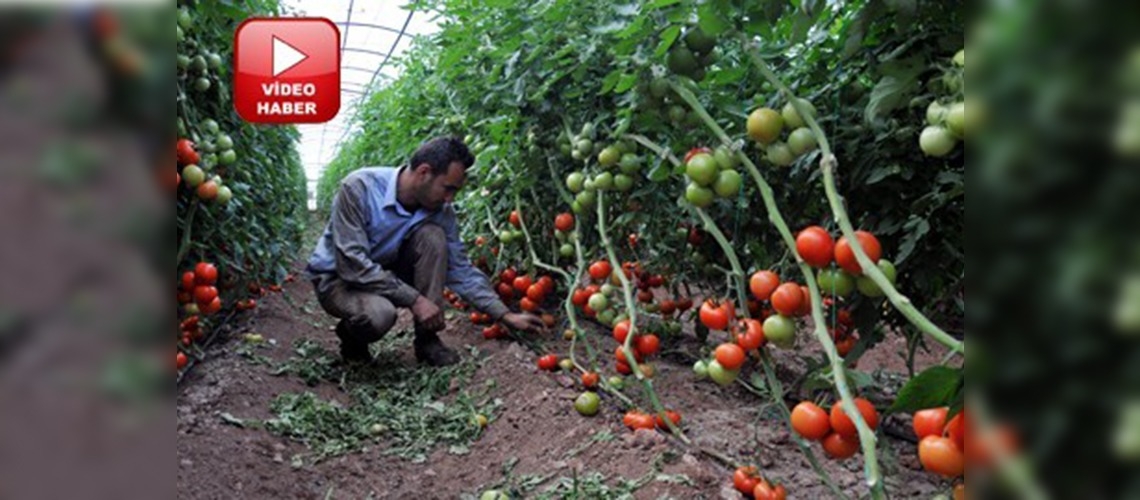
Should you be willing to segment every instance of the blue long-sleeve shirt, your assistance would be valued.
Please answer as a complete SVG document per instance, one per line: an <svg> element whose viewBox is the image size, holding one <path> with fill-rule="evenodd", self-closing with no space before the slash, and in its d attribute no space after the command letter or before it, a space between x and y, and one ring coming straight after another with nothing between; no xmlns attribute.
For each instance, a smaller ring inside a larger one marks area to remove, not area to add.
<svg viewBox="0 0 1140 500"><path fill-rule="evenodd" d="M399 279L389 267L396 262L401 245L412 232L426 221L437 224L446 232L448 249L448 266L446 286L476 308L498 320L509 311L492 289L485 274L473 266L459 237L458 224L454 208L449 203L435 213L422 209L409 213L397 200L397 180L401 169L386 167L358 169L343 180L333 203L330 220L308 263L307 274L321 286L330 286L334 276L356 288L372 291L386 298L398 307L410 307L420 295L415 288ZM438 303L440 298L428 297Z"/></svg>

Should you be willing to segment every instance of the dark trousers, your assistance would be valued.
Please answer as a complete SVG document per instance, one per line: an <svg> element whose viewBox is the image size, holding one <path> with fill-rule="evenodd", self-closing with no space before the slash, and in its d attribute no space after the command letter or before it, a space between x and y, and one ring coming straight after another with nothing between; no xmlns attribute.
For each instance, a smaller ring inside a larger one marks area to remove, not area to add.
<svg viewBox="0 0 1140 500"><path fill-rule="evenodd" d="M392 329L397 317L397 307L386 298L370 291L358 289L334 277L324 294L318 287L317 296L322 308L331 315L342 320L342 327L337 329L343 343L351 347L364 347L379 340ZM402 244L397 261L391 270L403 281L417 289L421 295L443 307L443 290L446 280L448 261L447 239L444 230L436 224L425 223L416 229ZM417 325L417 336L422 333Z"/></svg>

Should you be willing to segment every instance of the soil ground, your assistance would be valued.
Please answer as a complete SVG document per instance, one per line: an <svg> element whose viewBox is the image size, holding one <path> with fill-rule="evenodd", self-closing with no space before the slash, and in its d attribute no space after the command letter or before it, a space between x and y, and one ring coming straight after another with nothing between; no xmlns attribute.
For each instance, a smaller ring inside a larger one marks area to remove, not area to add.
<svg viewBox="0 0 1140 500"><path fill-rule="evenodd" d="M736 385L723 389L709 381L696 381L690 368L693 359L677 352L697 352L692 337L657 359L655 382L667 406L683 413L683 428L695 446L686 446L655 432L630 433L622 424L622 412L615 399L604 396L602 412L590 419L577 415L572 402L582 391L569 375L538 372L530 342L488 340L460 313L451 314L443 341L465 354L464 368L453 373L436 404L402 411L430 412L466 406L487 410L492 421L483 431L464 420L472 429L440 438L417 457L384 453L394 445L384 430L346 454L317 461L310 446L256 423L281 418L271 410L278 397L311 393L334 408L352 408L362 386L382 400L393 376L422 373L431 378L432 369L416 369L409 335L397 335L411 325L406 311L381 351L382 367L374 371L346 371L317 363L333 376L308 382L294 369L278 375L283 368L298 366L298 342L309 341L335 354L334 322L317 305L309 284L299 279L262 298L258 309L227 324L223 338L180 384L177 402L177 489L179 498L476 498L488 488L505 488L527 497L568 498L742 498L732 489L731 470L698 450L703 447L760 467L765 477L787 485L790 498L829 498L833 496L807 462L770 402ZM893 498L931 498L949 486L919 470L914 444L906 439L908 420L891 416L881 425L879 454L888 490ZM864 356L858 369L885 381L905 377L905 339L893 336ZM811 447L840 488L856 499L865 495L862 454L841 463L824 458L818 443ZM777 352L779 376L788 385L802 375L807 364L791 352ZM590 339L612 373L611 353L617 344L595 324ZM568 352L568 345L557 332L533 338L553 352ZM362 415L392 422L410 421L389 409ZM918 367L940 362L943 351L920 353ZM267 342L253 346L243 339L249 333L262 335ZM420 431L401 429L404 435L432 436L432 428ZM627 385L627 393L641 401L647 400Z"/></svg>

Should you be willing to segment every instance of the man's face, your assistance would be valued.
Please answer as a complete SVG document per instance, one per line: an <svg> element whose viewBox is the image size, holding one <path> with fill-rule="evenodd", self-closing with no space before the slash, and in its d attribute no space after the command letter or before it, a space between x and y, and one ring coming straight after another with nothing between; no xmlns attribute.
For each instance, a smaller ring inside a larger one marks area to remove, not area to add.
<svg viewBox="0 0 1140 500"><path fill-rule="evenodd" d="M456 195L463 186L466 178L465 170L461 163L455 162L449 165L447 173L432 177L430 166L424 165L419 169L427 168L427 175L423 176L424 181L421 185L419 190L418 201L423 208L430 211L438 211L444 204L453 202Z"/></svg>

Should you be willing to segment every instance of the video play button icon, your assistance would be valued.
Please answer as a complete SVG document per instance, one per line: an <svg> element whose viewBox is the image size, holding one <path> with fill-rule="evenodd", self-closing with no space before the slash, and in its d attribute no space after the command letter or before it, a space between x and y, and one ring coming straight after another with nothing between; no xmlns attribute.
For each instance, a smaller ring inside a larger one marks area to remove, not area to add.
<svg viewBox="0 0 1140 500"><path fill-rule="evenodd" d="M234 61L233 98L235 110L246 122L272 124L324 123L334 118L340 110L340 33L336 25L328 19L320 18L249 18L236 29L234 44Z"/></svg>
<svg viewBox="0 0 1140 500"><path fill-rule="evenodd" d="M272 61L273 71L272 76L275 78L292 68L309 57L305 54L286 42L275 36L271 38L273 43L272 50Z"/></svg>

